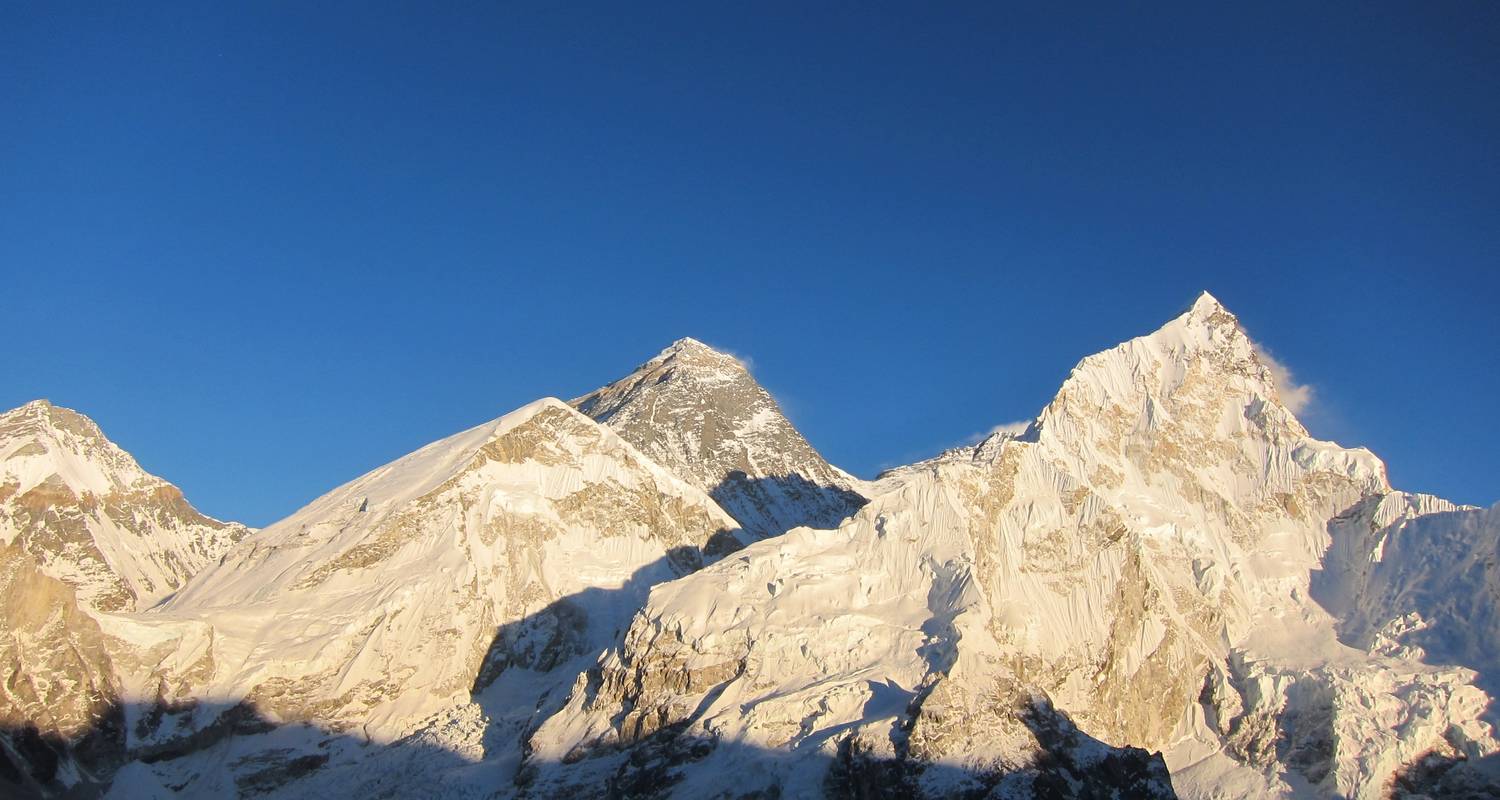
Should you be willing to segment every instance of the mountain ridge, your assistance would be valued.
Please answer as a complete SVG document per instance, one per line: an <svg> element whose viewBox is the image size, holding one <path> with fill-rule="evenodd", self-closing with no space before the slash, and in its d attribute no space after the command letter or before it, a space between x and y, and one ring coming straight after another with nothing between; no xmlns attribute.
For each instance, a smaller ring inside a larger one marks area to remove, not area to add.
<svg viewBox="0 0 1500 800"><path fill-rule="evenodd" d="M1026 764L1068 758L1031 733L1008 728L1016 707L983 698L1043 695L1103 742L1165 750L1176 788L1209 797L1220 782L1236 785L1232 794L1279 796L1307 783L1341 795L1375 796L1418 745L1440 752L1492 753L1497 745L1467 672L1452 669L1440 678L1341 649L1326 613L1306 601L1306 578L1329 546L1322 522L1366 498L1390 493L1383 464L1370 453L1314 440L1278 398L1273 376L1232 314L1207 293L1163 328L1082 360L1026 432L927 463L881 487L838 531L799 530L752 545L735 558L656 589L619 648L601 659L602 688L574 698L536 733L531 751L557 762L571 752L634 752L654 729L694 740L754 742L768 755L748 762L703 762L681 778L722 788L704 775L753 772L780 786L814 791L793 756L820 730L845 731L872 765L907 776L918 794L947 794L933 765L964 763L977 792L1035 790L1044 775L1027 776ZM1282 683L1292 673L1332 694L1373 690L1407 717L1399 748L1360 728L1359 712L1336 705L1303 710ZM1258 755L1294 718L1322 714L1353 743L1349 752L1308 750L1288 764ZM1336 668L1299 660L1308 652L1341 652L1396 689L1375 690ZM690 689L639 689L661 672L685 672ZM559 791L576 785L577 765L543 772ZM1301 639L1266 638L1265 631L1296 630Z"/></svg>
<svg viewBox="0 0 1500 800"><path fill-rule="evenodd" d="M1379 797L1437 786L1456 793L1499 786L1490 674L1500 670L1485 643L1500 633L1500 513L1392 490L1383 463L1367 450L1314 440L1280 395L1273 371L1232 313L1207 292L1157 330L1081 359L1030 424L861 482L826 462L790 423L739 358L681 338L623 378L569 402L546 397L373 469L236 543L149 609L88 607L12 545L0 547L0 633L26 638L12 673L48 681L74 671L90 682L49 695L0 695L0 723L41 722L44 752L22 730L0 730L0 755L23 768L54 763L21 787L40 796L108 789L114 798L237 793L474 796L845 796L867 791L897 796ZM58 625L39 629L6 584L42 586ZM65 668L56 653L94 654ZM40 709L51 702L67 713L50 722ZM25 448L0 435L0 456Z"/></svg>
<svg viewBox="0 0 1500 800"><path fill-rule="evenodd" d="M129 610L156 602L181 586L186 580L252 531L244 526L207 517L189 505L177 487L143 470L130 456L109 440L92 420L76 412L39 399L0 416L0 541L19 541L48 574L74 586L84 603L102 610Z"/></svg>

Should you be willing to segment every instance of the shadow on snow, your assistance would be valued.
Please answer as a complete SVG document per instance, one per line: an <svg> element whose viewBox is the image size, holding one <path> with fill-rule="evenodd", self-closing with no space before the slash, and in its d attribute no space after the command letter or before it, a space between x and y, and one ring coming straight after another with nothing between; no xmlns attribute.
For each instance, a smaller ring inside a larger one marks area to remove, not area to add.
<svg viewBox="0 0 1500 800"><path fill-rule="evenodd" d="M626 747L599 747L571 763L543 763L527 756L525 742L537 727L567 701L578 676L594 668L601 652L617 647L654 585L689 573L741 546L733 532L721 531L703 549L680 547L637 571L618 588L589 588L497 628L472 685L472 698L484 713L483 753L457 753L418 733L393 742L377 743L350 729L337 730L314 722L276 722L247 701L215 708L200 703L179 707L101 705L88 732L67 738L42 732L32 725L0 729L0 798L176 797L297 797L656 798L687 790L695 771L725 764L762 773L737 797L783 797L774 767L795 758L799 775L815 774L816 794L832 798L902 798L922 796L922 787L944 786L943 796L981 798L1008 785L1024 785L1025 796L1044 798L1149 797L1148 786L1170 786L1162 756L1124 747L1086 765L1073 761L1073 754L1108 747L1078 730L1062 712L1034 707L1022 717L1049 752L1028 769L1006 774L970 772L956 767L872 756L853 749L847 738L829 751L793 753L710 739L689 731L692 719L670 726ZM754 483L739 476L735 491L750 497L788 491L784 480L765 492L743 492ZM180 734L161 736L161 729L183 723ZM184 725L193 717L214 719L206 725ZM797 491L826 491L806 481ZM532 782L540 772L556 780ZM852 512L859 504L840 496Z"/></svg>

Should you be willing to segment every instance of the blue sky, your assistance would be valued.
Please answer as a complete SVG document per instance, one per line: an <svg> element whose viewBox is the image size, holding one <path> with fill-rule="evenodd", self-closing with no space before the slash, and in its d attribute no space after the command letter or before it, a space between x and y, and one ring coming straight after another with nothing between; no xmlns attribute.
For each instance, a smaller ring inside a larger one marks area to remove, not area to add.
<svg viewBox="0 0 1500 800"><path fill-rule="evenodd" d="M0 329L6 339L0 406L45 397L80 410L208 513L264 525L366 469L543 395L574 396L618 376L685 334L752 358L756 373L829 460L866 477L1040 410L1078 358L1159 326L1208 288L1316 394L1304 417L1315 435L1374 449L1398 486L1476 503L1500 501L1500 275L1500 3L1425 3L1074 5L1064 12L993 4L601 4L264 4L235 12L206 3L0 5Z"/></svg>

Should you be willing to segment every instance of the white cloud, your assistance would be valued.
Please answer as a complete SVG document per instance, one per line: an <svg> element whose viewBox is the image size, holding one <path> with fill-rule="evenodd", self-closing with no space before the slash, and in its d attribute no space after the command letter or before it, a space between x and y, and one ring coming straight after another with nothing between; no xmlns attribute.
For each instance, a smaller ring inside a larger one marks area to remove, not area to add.
<svg viewBox="0 0 1500 800"><path fill-rule="evenodd" d="M1002 433L1008 433L1018 437L1031 425L1031 420L1020 420L999 424L986 431L973 434L965 439L965 444L971 445L976 444L995 434Z"/></svg>
<svg viewBox="0 0 1500 800"><path fill-rule="evenodd" d="M1295 414L1300 414L1311 405L1315 398L1315 389L1310 385L1297 382L1291 370L1272 355L1268 349L1257 343L1253 344L1258 356L1265 364L1271 373L1274 386L1283 404Z"/></svg>
<svg viewBox="0 0 1500 800"><path fill-rule="evenodd" d="M1023 433L1031 424L1032 420L1019 420L994 426L986 435L991 435L999 433L1008 433L1018 436Z"/></svg>

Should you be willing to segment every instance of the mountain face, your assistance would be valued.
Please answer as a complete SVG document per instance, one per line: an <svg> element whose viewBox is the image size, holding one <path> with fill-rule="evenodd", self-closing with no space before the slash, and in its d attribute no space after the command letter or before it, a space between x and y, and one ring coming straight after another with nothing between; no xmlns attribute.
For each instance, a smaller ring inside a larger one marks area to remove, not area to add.
<svg viewBox="0 0 1500 800"><path fill-rule="evenodd" d="M116 662L113 641L100 624L114 613L149 607L217 559L250 531L242 525L217 521L196 512L174 486L143 471L130 456L107 439L92 421L77 412L38 401L0 415L0 673L0 793L47 794L62 790L85 797L108 786L112 771L126 760L127 735L122 690L128 669Z"/></svg>
<svg viewBox="0 0 1500 800"><path fill-rule="evenodd" d="M688 573L724 550L739 528L706 494L669 474L611 431L556 400L544 400L431 445L351 482L247 540L160 608L109 628L118 639L146 644L174 638L174 668L152 668L133 688L164 714L133 732L136 747L171 747L174 740L219 726L225 714L252 715L275 725L309 723L387 743L424 729L448 747L518 761L521 729L554 690L561 697L583 665L617 636L652 584ZM239 777L176 765L162 767L157 777L200 793L218 793ZM187 707L188 698L233 698L233 708Z"/></svg>
<svg viewBox="0 0 1500 800"><path fill-rule="evenodd" d="M1393 492L1372 497L1330 521L1332 543L1323 570L1312 578L1312 596L1337 618L1340 638L1355 647L1394 658L1432 663L1464 665L1478 670L1477 680L1494 697L1500 686L1500 614L1500 507L1481 509L1459 506L1429 495Z"/></svg>
<svg viewBox="0 0 1500 800"><path fill-rule="evenodd" d="M130 456L107 439L93 422L77 412L38 401L0 415L0 542L15 545L38 561L43 572L73 587L84 606L101 611L126 611L147 607L184 585L188 578L213 562L250 531L242 525L217 521L194 511L176 487L143 471Z"/></svg>
<svg viewBox="0 0 1500 800"><path fill-rule="evenodd" d="M783 415L775 401L753 378L739 360L688 337L678 341L625 378L571 402L577 409L612 429L658 463L709 494L738 521L751 540L776 535L798 526L833 527L863 504L862 483L826 462Z"/></svg>
<svg viewBox="0 0 1500 800"><path fill-rule="evenodd" d="M76 414L37 403L0 416L5 538L0 551L0 795L55 797L677 797L1262 798L1500 797L1500 751L1493 700L1500 667L1500 506L1484 511L1392 489L1374 454L1313 439L1280 399L1272 375L1231 313L1207 294L1159 330L1082 360L1032 424L862 482L824 462L735 358L683 339L624 379L568 404L548 398L425 447L338 488L257 534L200 517Z"/></svg>
<svg viewBox="0 0 1500 800"><path fill-rule="evenodd" d="M118 704L117 678L99 624L83 610L71 586L44 573L31 555L15 544L0 544L0 666L5 678L0 684L0 791L40 795L47 786L67 785L97 790L108 783L109 772L124 761L124 719Z"/></svg>
<svg viewBox="0 0 1500 800"><path fill-rule="evenodd" d="M1193 796L1382 796L1409 766L1430 754L1456 761L1489 757L1500 743L1483 717L1487 699L1468 668L1398 660L1339 641L1340 621L1310 598L1312 576L1331 544L1328 527L1342 514L1391 496L1383 467L1370 453L1313 440L1279 400L1272 377L1233 317L1208 295L1158 332L1083 360L1027 432L945 456L894 481L837 530L800 530L752 545L709 569L656 588L619 647L602 658L594 680L531 737L532 757L568 767L541 770L540 781L564 788L592 779L579 765L595 759L599 775L668 751L663 774L707 794L753 774L761 790L811 794L827 784L819 762L857 757L920 796L1035 794L1068 777L1089 746L1050 740L1024 719L1062 720L1104 743L1166 751L1176 791ZM1359 596L1410 597L1367 568L1369 550L1349 557L1369 573ZM1454 558L1482 584L1496 536ZM1149 785L1149 761L1116 752L1134 768L1113 771ZM1376 616L1406 607L1392 600ZM1429 602L1433 616L1451 607Z"/></svg>

